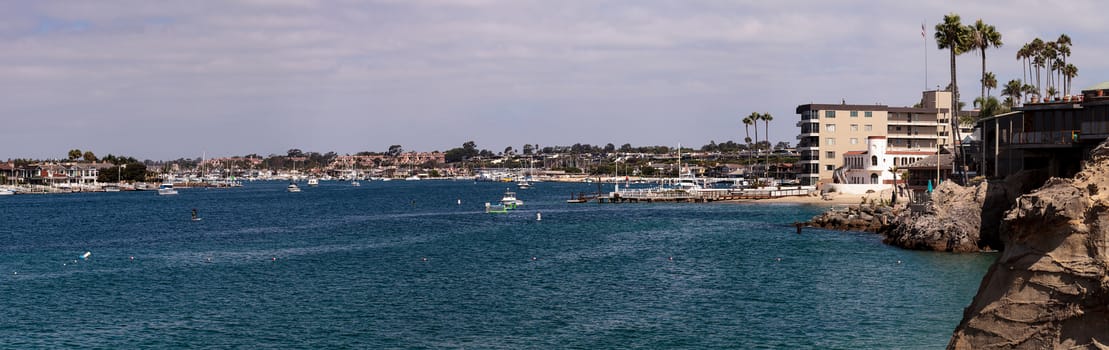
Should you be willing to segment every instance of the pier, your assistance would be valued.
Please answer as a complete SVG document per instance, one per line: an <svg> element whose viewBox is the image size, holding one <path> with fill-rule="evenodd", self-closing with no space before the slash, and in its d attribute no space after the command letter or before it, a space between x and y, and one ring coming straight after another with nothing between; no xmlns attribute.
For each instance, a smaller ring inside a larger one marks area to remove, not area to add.
<svg viewBox="0 0 1109 350"><path fill-rule="evenodd" d="M658 188L644 189L617 190L606 195L596 195L588 200L576 202L581 203L595 200L599 203L679 202L702 203L718 201L767 199L796 196L811 196L817 190L813 186L799 186L787 188L737 189L705 189L689 190Z"/></svg>

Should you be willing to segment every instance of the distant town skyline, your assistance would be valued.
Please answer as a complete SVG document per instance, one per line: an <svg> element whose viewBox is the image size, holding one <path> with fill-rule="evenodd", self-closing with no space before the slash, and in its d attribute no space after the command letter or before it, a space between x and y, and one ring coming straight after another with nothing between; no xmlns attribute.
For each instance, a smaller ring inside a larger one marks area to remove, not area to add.
<svg viewBox="0 0 1109 350"><path fill-rule="evenodd" d="M1109 25L1099 17L1105 6L1095 1L1040 2L1026 1L825 2L821 1L749 2L636 0L581 2L466 0L360 1L281 0L48 2L5 1L0 27L0 158L64 158L70 148L159 160L256 154L281 154L291 148L317 152L385 151L393 143L415 151L445 151L469 141L497 153L507 147L589 144L692 146L744 140L743 117L753 112L773 114L769 139L796 144L797 105L811 103L913 105L922 91L948 85L948 53L937 48L931 29L949 13L958 13L966 25L980 18L1002 32L1003 47L987 51L987 70L995 73L999 85L1022 76L1016 50L1036 36L1050 41L1065 33L1073 39L1073 55L1067 59L1079 68L1073 92L1109 79ZM980 57L975 51L958 57L958 82L968 107L979 92Z"/></svg>

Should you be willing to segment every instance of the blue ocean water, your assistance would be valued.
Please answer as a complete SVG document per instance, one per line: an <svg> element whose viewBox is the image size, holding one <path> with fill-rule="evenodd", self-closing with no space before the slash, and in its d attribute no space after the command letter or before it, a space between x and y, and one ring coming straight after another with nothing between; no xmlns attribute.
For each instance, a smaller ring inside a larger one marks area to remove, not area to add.
<svg viewBox="0 0 1109 350"><path fill-rule="evenodd" d="M508 214L483 214L484 203L498 201L508 184L461 181L364 182L360 188L329 181L300 193L285 193L285 183L250 183L239 189L181 189L179 196L158 196L151 192L8 196L0 199L0 348L542 348L611 349L640 348L831 348L943 348L994 255L913 252L887 247L873 234L809 230L798 236L790 223L805 220L825 209L817 206L777 204L566 204L571 192L596 190L595 185L539 183L533 189L518 191L524 207ZM189 220L194 207L204 220Z"/></svg>

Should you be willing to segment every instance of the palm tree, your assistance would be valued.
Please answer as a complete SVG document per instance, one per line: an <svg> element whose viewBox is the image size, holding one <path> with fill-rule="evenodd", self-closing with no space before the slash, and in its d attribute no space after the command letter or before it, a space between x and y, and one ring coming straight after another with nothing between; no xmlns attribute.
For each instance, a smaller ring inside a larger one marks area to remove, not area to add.
<svg viewBox="0 0 1109 350"><path fill-rule="evenodd" d="M991 96L991 89L997 88L997 81L994 73L990 72L986 72L983 76L982 84L985 89L985 94L982 96Z"/></svg>
<svg viewBox="0 0 1109 350"><path fill-rule="evenodd" d="M1025 43L1017 52L1016 55L1016 59L1022 63L1022 69L1023 81L1028 81L1029 72L1031 68L1030 68L1028 60L1031 55L1031 46L1029 43Z"/></svg>
<svg viewBox="0 0 1109 350"><path fill-rule="evenodd" d="M986 24L979 18L973 25L969 27L970 40L968 49L979 49L981 54L982 64L982 92L981 97L985 98L987 96L986 89L986 49L990 47L998 48L1002 45L1001 38L1001 34L997 31L995 26Z"/></svg>
<svg viewBox="0 0 1109 350"><path fill-rule="evenodd" d="M766 157L766 166L764 169L765 174L764 177L769 175L770 148L769 135L769 123L774 119L770 113L760 113L760 118L765 124L765 129L764 138L767 142L768 150Z"/></svg>
<svg viewBox="0 0 1109 350"><path fill-rule="evenodd" d="M997 114L1002 110L1001 105L995 97L990 96L985 98L979 98L975 99L974 103L979 109L979 114L977 119L987 118Z"/></svg>
<svg viewBox="0 0 1109 350"><path fill-rule="evenodd" d="M1031 62L1035 72L1035 82L1034 87L1036 91L1035 96L1042 96L1041 89L1041 75L1040 73L1044 63L1044 58L1042 52L1044 50L1045 44L1040 38L1035 38L1030 44L1030 51L1029 51Z"/></svg>
<svg viewBox="0 0 1109 350"><path fill-rule="evenodd" d="M1023 93L1023 83L1019 80L1014 79L1009 81L1002 89L1001 94L1010 98L1006 100L1011 102L1007 104L1010 108L1015 107L1017 102L1021 101Z"/></svg>
<svg viewBox="0 0 1109 350"><path fill-rule="evenodd" d="M1058 47L1060 55L1061 61L1062 59L1061 72L1064 77L1067 73L1062 71L1066 69L1067 64L1066 59L1071 53L1070 47L1073 45L1072 41L1070 37L1064 33L1057 38L1055 42ZM1070 92L1069 79L1064 85L1064 89L1068 95Z"/></svg>
<svg viewBox="0 0 1109 350"><path fill-rule="evenodd" d="M959 95L956 78L956 55L961 54L966 52L969 46L969 29L965 26L961 24L961 20L958 14L952 13L944 16L944 21L935 26L935 39L940 50L948 49L950 53L950 67L952 94L952 115L950 119L952 130L952 146L954 147L959 139L958 103ZM956 158L965 158L959 156L958 147L956 147ZM966 175L964 170L964 185L966 182Z"/></svg>
<svg viewBox="0 0 1109 350"><path fill-rule="evenodd" d="M1063 74L1066 78L1066 85L1065 83L1067 94L1071 93L1070 92L1071 84L1073 78L1077 76L1078 68L1072 64L1067 64L1063 68Z"/></svg>
<svg viewBox="0 0 1109 350"><path fill-rule="evenodd" d="M758 112L752 112L751 114L743 119L743 123L747 126L754 126L755 136L754 141L756 145L758 141L758 129L756 124L760 117ZM751 146L751 142L748 136L748 151L749 155L754 151L754 147ZM751 163L749 160L748 164L750 167ZM754 168L752 165L752 171Z"/></svg>

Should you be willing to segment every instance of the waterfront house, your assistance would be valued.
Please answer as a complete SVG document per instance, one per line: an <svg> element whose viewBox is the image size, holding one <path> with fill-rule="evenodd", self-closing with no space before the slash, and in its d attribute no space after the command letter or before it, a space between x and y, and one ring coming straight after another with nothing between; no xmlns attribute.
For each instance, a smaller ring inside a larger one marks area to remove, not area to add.
<svg viewBox="0 0 1109 350"><path fill-rule="evenodd" d="M906 151L891 150L887 149L887 136L869 136L867 140L867 149L863 151L849 151L844 156L843 162L844 166L836 171L837 182L848 184L889 185L894 184L896 170L910 165L931 155L935 155L935 152Z"/></svg>
<svg viewBox="0 0 1109 350"><path fill-rule="evenodd" d="M1025 104L1012 112L978 120L982 138L981 157L983 161L983 174L990 177L1004 177L1025 170L1045 172L1048 177L1071 177L1080 170L1082 161L1088 158L1091 150L1109 137L1109 82L1105 82L1083 90L1081 95L1057 97Z"/></svg>
<svg viewBox="0 0 1109 350"><path fill-rule="evenodd" d="M928 156L911 164L898 168L904 170L909 175L903 180L908 189L915 193L919 193L927 191L929 182L934 186L938 186L938 184L951 176L954 156L944 150L938 155L934 155Z"/></svg>

